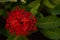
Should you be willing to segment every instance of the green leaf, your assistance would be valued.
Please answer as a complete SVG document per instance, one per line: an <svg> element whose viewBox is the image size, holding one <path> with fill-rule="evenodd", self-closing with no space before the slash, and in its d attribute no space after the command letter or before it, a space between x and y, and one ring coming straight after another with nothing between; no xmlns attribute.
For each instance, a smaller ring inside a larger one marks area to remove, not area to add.
<svg viewBox="0 0 60 40"><path fill-rule="evenodd" d="M0 2L9 2L7 1L13 2L17 2L17 0L0 0Z"/></svg>
<svg viewBox="0 0 60 40"><path fill-rule="evenodd" d="M53 9L51 9L52 15L55 15L60 14L60 3L59 5L55 5L57 6Z"/></svg>
<svg viewBox="0 0 60 40"><path fill-rule="evenodd" d="M29 40L29 39L23 36L17 36L12 40Z"/></svg>
<svg viewBox="0 0 60 40"><path fill-rule="evenodd" d="M15 40L13 39L17 36L15 34L11 35L13 34L9 34L11 33L7 30L5 30L4 35L6 35L8 37L7 40Z"/></svg>
<svg viewBox="0 0 60 40"><path fill-rule="evenodd" d="M23 36L19 35L21 36L11 35L12 34L8 35L8 36L7 40L29 40L27 37Z"/></svg>
<svg viewBox="0 0 60 40"><path fill-rule="evenodd" d="M60 4L60 0L51 0L51 2L56 4Z"/></svg>
<svg viewBox="0 0 60 40"><path fill-rule="evenodd" d="M15 37L16 39L16 35L14 33L13 35L8 32L10 31L5 31L8 33L6 34L8 38L6 39L9 40L14 40Z"/></svg>
<svg viewBox="0 0 60 40"><path fill-rule="evenodd" d="M11 35L9 35L7 39L8 40L13 40L15 37Z"/></svg>
<svg viewBox="0 0 60 40"><path fill-rule="evenodd" d="M40 5L40 0L36 0L34 1L27 6L31 8L31 12L34 16L35 15L38 13L38 9Z"/></svg>
<svg viewBox="0 0 60 40"><path fill-rule="evenodd" d="M11 34L4 28L0 30L0 34L2 34L6 36L7 38L8 36L7 40L13 40L14 36L13 35L9 35Z"/></svg>
<svg viewBox="0 0 60 40"><path fill-rule="evenodd" d="M40 5L39 2L36 6L31 9L31 13L34 15L36 15L38 13L38 9Z"/></svg>
<svg viewBox="0 0 60 40"><path fill-rule="evenodd" d="M17 0L8 0L12 2L17 2Z"/></svg>
<svg viewBox="0 0 60 40"><path fill-rule="evenodd" d="M35 25L38 25L38 27L46 29L46 28L50 29L48 28L58 28L60 25L60 18L59 18L55 16L50 16L46 17L39 19L38 23Z"/></svg>
<svg viewBox="0 0 60 40"><path fill-rule="evenodd" d="M43 2L46 6L50 8L54 8L56 6L52 4L48 1L50 0L44 0Z"/></svg>
<svg viewBox="0 0 60 40"><path fill-rule="evenodd" d="M40 0L36 0L34 1L29 4L28 3L28 7L32 8L36 6L38 6L36 5L40 3Z"/></svg>
<svg viewBox="0 0 60 40"><path fill-rule="evenodd" d="M42 33L47 37L51 39L57 40L60 39L60 29L56 28L58 29L52 29L48 30L44 29L46 30L41 30Z"/></svg>

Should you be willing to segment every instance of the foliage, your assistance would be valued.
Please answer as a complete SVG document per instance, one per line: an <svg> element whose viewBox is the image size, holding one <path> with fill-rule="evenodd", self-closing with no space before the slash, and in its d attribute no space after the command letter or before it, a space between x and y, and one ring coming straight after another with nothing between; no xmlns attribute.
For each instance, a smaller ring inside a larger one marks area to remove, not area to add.
<svg viewBox="0 0 60 40"><path fill-rule="evenodd" d="M0 6L1 4L0 9L0 16L2 16L6 18L7 18L8 14L6 13L8 12L15 8L17 6L21 6L19 7L27 9L27 11L30 11L35 17L36 15L37 21L36 25L38 29L48 38L52 39L53 40L59 40L60 38L60 17L59 18L60 15L60 0L29 0L31 1L27 0L19 0L21 1L16 0L18 1L14 0L14 2L10 0L8 2L7 0L4 2L1 0L0 1ZM16 37L9 34L5 32L7 31L3 30L5 28L2 28L2 30L0 30L0 33L5 35L9 35L11 36L8 36L8 39L6 40L15 40ZM19 40L28 40L28 39L21 36L16 38ZM1 25L0 28L2 27ZM58 14L59 16L57 16ZM7 2L6 3L6 1L7 1ZM10 1L11 1L11 2L10 3ZM44 10L45 10L45 11L44 12ZM46 13L47 13L47 14L46 15ZM48 14L50 15L47 15ZM47 16L44 16L45 15ZM41 29L39 29L39 28L40 28Z"/></svg>

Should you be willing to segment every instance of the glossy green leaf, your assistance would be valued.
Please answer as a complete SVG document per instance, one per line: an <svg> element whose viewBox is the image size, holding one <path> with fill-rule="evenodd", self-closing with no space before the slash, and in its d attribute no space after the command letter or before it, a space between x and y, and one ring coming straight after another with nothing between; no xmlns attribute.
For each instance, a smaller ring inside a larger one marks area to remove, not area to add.
<svg viewBox="0 0 60 40"><path fill-rule="evenodd" d="M32 8L36 6L40 3L41 0L36 0L34 1L29 4L28 3L28 7Z"/></svg>
<svg viewBox="0 0 60 40"><path fill-rule="evenodd" d="M31 13L34 15L36 15L38 13L38 9L40 5L39 2L36 6L31 9Z"/></svg>
<svg viewBox="0 0 60 40"><path fill-rule="evenodd" d="M59 5L55 5L57 6L53 9L51 9L52 15L57 15L58 14L59 16L60 12L60 3Z"/></svg>
<svg viewBox="0 0 60 40"><path fill-rule="evenodd" d="M43 2L46 6L50 8L54 8L56 6L52 4L48 1L50 0L44 0Z"/></svg>
<svg viewBox="0 0 60 40"><path fill-rule="evenodd" d="M40 5L40 0L35 0L37 1L34 1L27 6L31 8L31 12L34 16L35 15L38 13L38 9Z"/></svg>
<svg viewBox="0 0 60 40"><path fill-rule="evenodd" d="M58 18L55 16L50 16L42 18L38 21L37 26L38 24L40 28L45 28L43 29L50 28L58 28L60 25L60 18Z"/></svg>
<svg viewBox="0 0 60 40"><path fill-rule="evenodd" d="M51 39L56 40L60 39L60 29L56 28L58 29L54 29L46 30L46 29L41 31L45 36Z"/></svg>
<svg viewBox="0 0 60 40"><path fill-rule="evenodd" d="M60 4L60 0L51 0L51 2L56 4Z"/></svg>

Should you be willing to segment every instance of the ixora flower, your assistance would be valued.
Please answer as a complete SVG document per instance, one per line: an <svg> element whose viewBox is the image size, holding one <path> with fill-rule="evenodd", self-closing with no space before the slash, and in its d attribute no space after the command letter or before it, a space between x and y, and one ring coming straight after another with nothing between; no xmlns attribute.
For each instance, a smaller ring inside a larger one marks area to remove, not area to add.
<svg viewBox="0 0 60 40"><path fill-rule="evenodd" d="M8 13L8 18L6 20L6 28L10 33L11 34L16 34L17 36L21 35L25 36L29 34L30 32L38 30L37 29L35 25L36 24L36 20L35 16L32 15L32 13L28 12L24 9L21 9L17 8Z"/></svg>

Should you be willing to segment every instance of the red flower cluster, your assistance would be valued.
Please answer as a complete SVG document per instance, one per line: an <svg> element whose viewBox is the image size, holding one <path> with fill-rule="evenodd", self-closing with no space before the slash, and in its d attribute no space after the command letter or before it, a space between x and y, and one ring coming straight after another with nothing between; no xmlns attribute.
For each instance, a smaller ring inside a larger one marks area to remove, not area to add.
<svg viewBox="0 0 60 40"><path fill-rule="evenodd" d="M16 34L17 36L20 35L25 35L25 36L29 34L31 31L35 31L36 29L36 25L35 27L36 22L36 18L29 12L28 12L24 9L14 9L16 10L11 10L13 11L9 12L8 18L6 20L6 29L9 30L10 34Z"/></svg>

